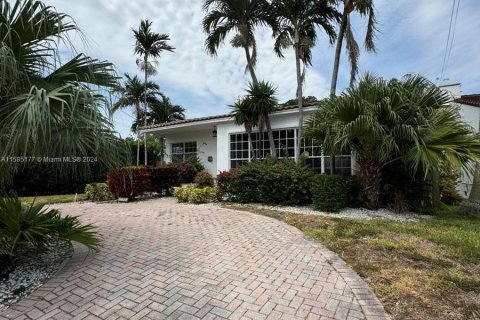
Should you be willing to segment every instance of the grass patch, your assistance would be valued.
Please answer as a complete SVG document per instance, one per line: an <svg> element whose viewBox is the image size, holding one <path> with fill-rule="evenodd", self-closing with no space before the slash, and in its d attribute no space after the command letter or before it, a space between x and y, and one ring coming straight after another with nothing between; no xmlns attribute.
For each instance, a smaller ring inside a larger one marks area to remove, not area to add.
<svg viewBox="0 0 480 320"><path fill-rule="evenodd" d="M30 204L34 201L37 203L51 204L60 203L68 203L78 201L84 201L88 200L86 194L68 194L64 195L50 195L46 196L28 197L20 197L20 200L25 203Z"/></svg>
<svg viewBox="0 0 480 320"><path fill-rule="evenodd" d="M249 211L275 218L298 228L311 238L322 243L341 257L368 283L393 319L450 319L480 319L480 220L459 215L457 207L444 208L434 214L434 218L417 222L401 222L377 220L345 219L294 214L228 204L229 208Z"/></svg>

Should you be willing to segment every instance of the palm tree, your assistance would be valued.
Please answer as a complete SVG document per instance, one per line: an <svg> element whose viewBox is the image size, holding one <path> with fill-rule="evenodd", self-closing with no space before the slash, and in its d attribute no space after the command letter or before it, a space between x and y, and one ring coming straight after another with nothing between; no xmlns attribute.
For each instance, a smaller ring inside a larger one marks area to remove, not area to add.
<svg viewBox="0 0 480 320"><path fill-rule="evenodd" d="M113 88L113 92L120 95L118 101L113 106L113 110L114 112L120 109L133 106L135 109L136 119L132 127L132 131L139 134L138 127L139 129L138 119L143 118L143 113L141 109L141 103L146 100L149 103L156 101L156 95L160 94L158 85L150 81L146 83L142 83L137 76L132 77L127 73L125 73L125 80L123 85L118 85ZM137 142L137 165L139 165L140 155L139 136Z"/></svg>
<svg viewBox="0 0 480 320"><path fill-rule="evenodd" d="M265 127L272 132L269 120L269 114L276 110L278 103L276 96L276 90L270 82L261 81L256 84L250 83L247 89L246 103L249 103L249 109L253 112L252 116L252 120L256 120L261 139L263 140L263 133ZM276 156L276 149L274 143L272 152L272 142L270 142L270 155L275 158ZM273 134L271 139L273 142Z"/></svg>
<svg viewBox="0 0 480 320"><path fill-rule="evenodd" d="M382 191L382 181L385 168L392 165L401 166L412 179L418 176L422 179L433 178L444 160L453 168L469 172L475 167L470 164L480 162L480 134L474 132L472 128L462 121L457 109L449 104L451 100L450 96L420 76L408 76L401 80L367 79L338 97L333 96L324 103L309 120L307 126L307 136L319 142L327 152L339 154L347 150L351 150L358 155L358 176L361 183L361 200L368 208L378 208Z"/></svg>
<svg viewBox="0 0 480 320"><path fill-rule="evenodd" d="M166 51L173 52L175 48L169 45L170 37L166 34L161 34L151 31L152 22L148 20L142 20L138 30L131 29L134 33L136 41L134 53L140 55L143 59L137 59L137 64L144 73L144 79L145 91L147 91L148 75L153 75L157 73L155 65L162 52ZM145 165L147 165L147 149L146 132L144 135L145 159ZM147 112L147 98L145 95L144 100L144 111Z"/></svg>
<svg viewBox="0 0 480 320"><path fill-rule="evenodd" d="M231 43L235 47L243 47L246 57L247 63L245 71L249 70L254 85L258 84L255 68L257 59L257 47L254 35L255 28L259 26L270 26L275 29L276 22L271 12L271 8L269 4L266 0L204 0L204 9L207 13L202 23L204 31L208 35L205 42L206 50L209 54L216 55L219 47L230 32L236 33ZM267 128L270 145L270 151L272 156L276 157L275 145L269 117L267 114L265 121Z"/></svg>
<svg viewBox="0 0 480 320"><path fill-rule="evenodd" d="M15 1L0 0L0 158L20 156L39 161L50 158L70 156L96 156L98 160L110 168L118 166L125 155L109 117L110 107L107 98L99 92L116 85L117 81L113 65L109 62L101 61L79 54L61 65L59 43L64 43L75 52L73 44L70 40L69 33L74 32L81 33L74 21L68 15L58 12L52 7L35 0ZM88 176L91 172L91 164L85 162L69 163L63 161L54 163L61 174L80 174ZM20 167L19 163L2 161L0 165L0 181L4 181L12 176Z"/></svg>
<svg viewBox="0 0 480 320"><path fill-rule="evenodd" d="M335 41L336 35L333 23L339 18L339 14L336 9L334 1L326 0L321 1L305 0L274 0L272 3L273 9L278 20L278 28L274 33L276 40L274 49L279 57L283 57L283 50L289 47L293 47L295 54L296 71L297 81L297 88L296 95L298 103L299 113L299 128L295 153L295 160L298 161L303 137L303 85L306 67L312 64L312 58L311 49L315 44L317 37L316 27L320 27L326 33L331 43Z"/></svg>
<svg viewBox="0 0 480 320"><path fill-rule="evenodd" d="M204 31L208 34L207 38L205 42L207 52L212 55L216 55L218 47L222 44L226 36L231 32L237 33L232 42L234 46L241 46L244 48L247 62L246 70L249 70L253 83L258 82L255 72L255 68L257 57L257 48L254 33L256 27L262 25L273 25L274 23L269 12L269 3L265 0L204 0L204 9L207 13L202 23ZM252 47L252 52L249 51Z"/></svg>
<svg viewBox="0 0 480 320"><path fill-rule="evenodd" d="M234 118L234 122L238 125L244 125L247 135L248 139L248 143L251 151L251 155L249 155L249 161L255 158L255 152L252 140L252 130L258 123L257 115L255 111L254 106L251 102L251 97L244 97L246 98L238 99L233 105L229 106L232 108L232 114Z"/></svg>
<svg viewBox="0 0 480 320"><path fill-rule="evenodd" d="M159 93L162 99L160 100L155 97L150 103L146 115L146 122L143 115L132 124L132 130L137 127L139 123L145 123L148 125L170 122L185 119L185 108L179 105L175 105L171 103L170 98L161 93Z"/></svg>
<svg viewBox="0 0 480 320"><path fill-rule="evenodd" d="M365 49L369 52L376 52L376 48L374 43L376 27L376 20L373 0L343 0L344 7L339 30L335 54L334 65L332 76L330 95L336 95L336 88L337 84L340 60L341 53L344 39L346 40L346 47L351 68L350 73L350 87L353 86L358 70L358 62L360 50L353 33L350 18L350 14L355 11L368 18L367 30L364 42Z"/></svg>

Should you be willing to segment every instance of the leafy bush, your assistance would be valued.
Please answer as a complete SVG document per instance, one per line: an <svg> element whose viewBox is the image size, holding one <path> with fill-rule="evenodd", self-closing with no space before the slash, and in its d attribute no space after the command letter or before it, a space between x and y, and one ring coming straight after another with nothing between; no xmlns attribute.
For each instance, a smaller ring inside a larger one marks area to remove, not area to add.
<svg viewBox="0 0 480 320"><path fill-rule="evenodd" d="M456 189L458 183L460 178L460 173L456 170L454 170L450 164L446 162L443 162L440 167L440 185L441 201L446 204L451 205L459 204L463 199L458 193Z"/></svg>
<svg viewBox="0 0 480 320"><path fill-rule="evenodd" d="M311 192L313 196L313 205L315 209L333 212L337 212L347 206L350 199L351 177L348 177L336 175L327 175L323 174L321 175L317 175L313 180Z"/></svg>
<svg viewBox="0 0 480 320"><path fill-rule="evenodd" d="M296 164L293 160L289 159L276 160L269 158L262 161L253 161L242 166L235 170L231 176L224 173L220 180L221 188L221 192L226 192L229 200L241 202L258 202L267 204L298 205L307 204L311 202L311 196L310 187L314 172L309 168L303 165Z"/></svg>
<svg viewBox="0 0 480 320"><path fill-rule="evenodd" d="M196 172L200 172L204 170L205 169L200 159L197 154L187 156L183 164L189 165L194 167Z"/></svg>
<svg viewBox="0 0 480 320"><path fill-rule="evenodd" d="M195 166L189 163L181 163L179 164L170 164L170 166L174 166L177 170L179 179L178 184L179 182L179 185L187 183L193 183L196 175L199 172Z"/></svg>
<svg viewBox="0 0 480 320"><path fill-rule="evenodd" d="M217 192L215 187L205 187L201 188L197 187L192 189L189 196L189 202L198 204L201 203L206 203L215 201L217 197Z"/></svg>
<svg viewBox="0 0 480 320"><path fill-rule="evenodd" d="M187 202L199 204L200 203L205 203L215 201L217 197L217 191L215 187L195 187L190 185L185 187L175 188L174 192L174 196L176 197L179 202Z"/></svg>
<svg viewBox="0 0 480 320"><path fill-rule="evenodd" d="M116 198L123 197L132 199L144 192L151 189L151 182L150 178L151 172L150 168L139 166L132 166L130 167L125 167L107 174L107 183L110 191Z"/></svg>
<svg viewBox="0 0 480 320"><path fill-rule="evenodd" d="M22 204L17 195L8 195L10 196L0 198L0 260L8 260L13 261L14 258L31 249L39 249L55 243L60 239L79 242L94 250L98 249L99 241L94 226L90 224L82 225L77 217L68 216L62 217L58 211L54 209L44 209L44 204L36 204L28 205Z"/></svg>
<svg viewBox="0 0 480 320"><path fill-rule="evenodd" d="M152 190L161 194L165 193L166 195L170 195L172 188L179 185L179 174L178 170L176 166L170 166L155 167L151 169L151 177L150 175L151 182L151 186Z"/></svg>
<svg viewBox="0 0 480 320"><path fill-rule="evenodd" d="M94 183L90 184L87 184L85 188L85 193L87 197L88 200L97 201L103 201L108 200L113 198L113 196L110 192L107 184L105 183Z"/></svg>
<svg viewBox="0 0 480 320"><path fill-rule="evenodd" d="M235 178L233 173L231 169L230 171L220 171L216 178L217 184L218 193L220 197L222 197L228 194L232 183Z"/></svg>
<svg viewBox="0 0 480 320"><path fill-rule="evenodd" d="M177 198L178 202L182 202L182 203L190 201L189 200L190 194L194 187L192 186L185 186L183 187L179 187L174 189L174 197Z"/></svg>
<svg viewBox="0 0 480 320"><path fill-rule="evenodd" d="M198 187L213 187L214 185L214 180L212 176L209 172L205 171L202 171L196 174L194 181L195 183Z"/></svg>

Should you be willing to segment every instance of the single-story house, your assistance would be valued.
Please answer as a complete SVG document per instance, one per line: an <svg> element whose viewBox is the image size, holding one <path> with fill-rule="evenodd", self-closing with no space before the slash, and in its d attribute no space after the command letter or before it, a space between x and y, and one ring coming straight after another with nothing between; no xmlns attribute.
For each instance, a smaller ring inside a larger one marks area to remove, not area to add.
<svg viewBox="0 0 480 320"><path fill-rule="evenodd" d="M249 161L250 149L244 127L236 125L231 114L224 114L206 117L196 118L151 125L141 129L141 133L145 132L165 137L166 157L166 162L180 162L192 155L197 155L208 172L215 176L221 171L229 170ZM281 156L295 157L298 129L298 106L280 106L270 116L277 153ZM452 93L454 100L460 107L460 113L465 121L478 131L480 123L480 95L461 96L460 83L452 83L441 86ZM323 154L321 148L306 140L301 147L301 152L308 152L307 164L318 172L325 173L330 172L330 157ZM353 174L355 170L355 158L350 154L335 156L335 170L337 174ZM260 152L259 157L263 157L269 153L269 143L267 133L260 134L255 130L252 137L254 148ZM468 196L474 179L465 175L459 187L460 193L464 196ZM304 115L306 120L317 107L313 106L305 106Z"/></svg>

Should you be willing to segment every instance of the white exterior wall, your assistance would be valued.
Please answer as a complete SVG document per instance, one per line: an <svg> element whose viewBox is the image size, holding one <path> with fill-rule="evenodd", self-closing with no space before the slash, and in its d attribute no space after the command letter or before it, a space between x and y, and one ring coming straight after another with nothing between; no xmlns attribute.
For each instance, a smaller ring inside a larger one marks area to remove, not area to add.
<svg viewBox="0 0 480 320"><path fill-rule="evenodd" d="M177 133L171 133L166 136L166 162L171 162L171 147L172 143L176 143L191 142L196 141L197 145L197 154L205 168L209 173L215 176L217 173L216 153L217 145L217 139L213 137L212 130L204 130L198 131L190 130L186 129L185 131ZM212 162L207 161L209 156L213 158Z"/></svg>

